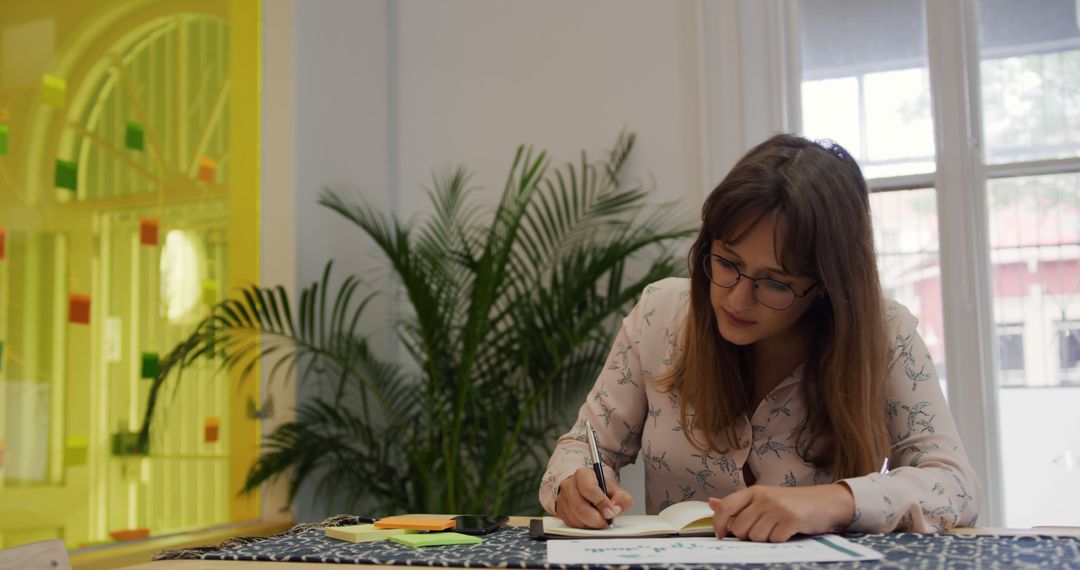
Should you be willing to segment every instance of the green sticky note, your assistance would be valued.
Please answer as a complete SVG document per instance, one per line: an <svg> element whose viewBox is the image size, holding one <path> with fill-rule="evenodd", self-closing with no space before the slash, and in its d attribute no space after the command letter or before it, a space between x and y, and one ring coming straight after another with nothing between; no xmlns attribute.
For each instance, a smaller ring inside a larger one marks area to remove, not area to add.
<svg viewBox="0 0 1080 570"><path fill-rule="evenodd" d="M8 125L4 124L0 124L0 155L8 155L8 137L9 129Z"/></svg>
<svg viewBox="0 0 1080 570"><path fill-rule="evenodd" d="M401 544L412 547L438 546L462 544L477 544L483 542L481 538L474 536L453 532L439 532L435 533L415 534L397 534L389 536L389 540Z"/></svg>
<svg viewBox="0 0 1080 570"><path fill-rule="evenodd" d="M130 149L137 150L144 150L144 129L140 124L133 122L126 122L125 139L125 146Z"/></svg>
<svg viewBox="0 0 1080 570"><path fill-rule="evenodd" d="M0 372L2 372L3 368L3 362L4 342L0 340Z"/></svg>
<svg viewBox="0 0 1080 570"><path fill-rule="evenodd" d="M159 372L160 364L158 353L142 352L141 378L146 379L151 379L156 378Z"/></svg>
<svg viewBox="0 0 1080 570"><path fill-rule="evenodd" d="M85 436L69 436L66 441L65 466L78 466L85 465L87 462L89 437Z"/></svg>
<svg viewBox="0 0 1080 570"><path fill-rule="evenodd" d="M77 163L73 161L68 161L57 159L55 170L55 186L59 188L65 188L73 191L77 190Z"/></svg>

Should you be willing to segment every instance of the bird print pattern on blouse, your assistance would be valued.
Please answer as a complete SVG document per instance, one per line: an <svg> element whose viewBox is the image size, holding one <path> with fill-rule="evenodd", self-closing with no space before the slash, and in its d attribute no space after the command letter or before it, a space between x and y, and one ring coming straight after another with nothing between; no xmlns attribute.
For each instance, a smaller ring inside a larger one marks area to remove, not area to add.
<svg viewBox="0 0 1080 570"><path fill-rule="evenodd" d="M652 380L667 371L681 354L680 336L689 307L689 280L672 278L647 285L638 304L624 320L608 358L569 432L559 438L540 485L539 496L543 508L554 515L559 484L581 467L591 468L583 427L586 418L596 425L604 471L617 482L619 469L641 458L645 468L645 510L652 515L676 502L721 497L745 488L744 465L754 475L754 484L795 487L835 482L830 472L803 461L813 442L804 429L809 419L801 388L802 366L772 390L749 417L740 417L735 426L739 447L725 451L696 449L684 436L688 429L703 443L705 438L695 431L692 408L687 410L686 426L680 416L680 394L658 391ZM856 511L848 529L865 532L887 532L895 530L934 531L974 524L978 513L977 486L926 346L916 331L916 319L900 304L888 301L885 310L890 347L884 406L891 444L889 459L892 471L844 479L855 499Z"/></svg>

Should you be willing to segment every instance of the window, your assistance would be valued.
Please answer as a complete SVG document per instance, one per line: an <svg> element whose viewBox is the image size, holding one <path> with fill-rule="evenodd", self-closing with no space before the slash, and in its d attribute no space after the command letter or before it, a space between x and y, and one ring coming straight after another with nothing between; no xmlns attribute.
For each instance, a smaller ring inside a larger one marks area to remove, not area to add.
<svg viewBox="0 0 1080 570"><path fill-rule="evenodd" d="M1080 384L1080 330L1074 323L1061 323L1058 335L1060 378L1061 384Z"/></svg>
<svg viewBox="0 0 1080 570"><path fill-rule="evenodd" d="M70 547L110 541L113 531L144 529L155 535L258 517L253 501L235 496L257 447L257 424L243 412L256 387L238 388L204 370L170 394L169 412L157 415L149 454L140 453L131 439L141 422L150 382L162 358L230 287L256 281L258 169L257 3L217 1L159 6L115 0L63 0L29 10L18 0L0 0L0 44L4 47L0 87L0 547L60 538Z"/></svg>
<svg viewBox="0 0 1080 570"><path fill-rule="evenodd" d="M1014 385L1023 385L1025 365L1024 358L1024 340L1022 324L1014 324L1010 325L997 325L997 343L998 347L997 358L998 369L1002 377L1003 384Z"/></svg>
<svg viewBox="0 0 1080 570"><path fill-rule="evenodd" d="M902 303L920 319L918 329L930 350L941 380L944 384L945 353L941 304L936 199L930 176L923 176L924 187L896 187L893 177L933 173L935 152L929 89L925 26L920 2L803 0L798 11L802 61L801 100L802 134L812 139L835 139L857 158L873 191L871 202L879 269L885 296Z"/></svg>
<svg viewBox="0 0 1080 570"><path fill-rule="evenodd" d="M919 328L940 367L947 354L946 341L962 340L964 356L992 352L997 368L994 395L978 376L961 378L959 393L980 395L951 403L959 421L973 441L996 423L1001 440L1000 450L968 449L989 490L1002 489L1003 504L991 504L979 523L997 525L1080 524L1080 469L1059 459L1080 450L1080 419L1071 411L1080 406L1080 34L1076 1L1058 0L1018 3L1007 0L960 0L930 4L920 0L800 0L797 5L798 64L787 68L801 69L799 101L802 133L812 138L835 138L857 156L872 187L879 264L886 293L906 304L920 319ZM994 324L975 299L986 289L966 273L958 277L948 299L940 285L939 250L963 256L964 268L987 266ZM986 217L937 220L939 205L950 204L940 215L967 216L973 211L968 188L976 188L977 202L985 196ZM982 346L970 329L981 325L996 333L995 346ZM967 245L978 234L989 237L986 250L973 252ZM997 418L985 418L983 401L997 401ZM969 56L980 61L969 82L964 74ZM945 333L946 317L971 319L953 326L951 336ZM982 154L971 153L971 135L982 141ZM941 15L958 20L955 27L943 28ZM1041 484L1031 485L1031 473L1042 474ZM793 56L781 49L775 59ZM935 187L943 179L955 186ZM960 20L971 35L962 36ZM974 167L963 166L970 156Z"/></svg>

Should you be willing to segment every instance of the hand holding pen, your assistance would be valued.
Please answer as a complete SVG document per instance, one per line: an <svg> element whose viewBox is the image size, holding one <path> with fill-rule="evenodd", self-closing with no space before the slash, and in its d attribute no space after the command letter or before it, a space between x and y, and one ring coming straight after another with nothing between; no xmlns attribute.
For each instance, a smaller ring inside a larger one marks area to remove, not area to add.
<svg viewBox="0 0 1080 570"><path fill-rule="evenodd" d="M578 528L601 528L608 527L610 523L617 515L630 509L634 503L632 496L618 485L616 481L604 479L605 491L601 486L596 469L583 467L560 483L555 506L555 515L562 519L566 525ZM593 466L600 469L599 475L603 477L602 464L599 458L599 443L591 424L585 423L586 441ZM594 455L592 442L596 442L596 455Z"/></svg>
<svg viewBox="0 0 1080 570"><path fill-rule="evenodd" d="M602 460L599 451L595 430L589 420L585 420L593 470L600 488L606 497L610 497L605 479ZM613 518L616 514L608 515L605 512L605 518L609 528L613 526Z"/></svg>

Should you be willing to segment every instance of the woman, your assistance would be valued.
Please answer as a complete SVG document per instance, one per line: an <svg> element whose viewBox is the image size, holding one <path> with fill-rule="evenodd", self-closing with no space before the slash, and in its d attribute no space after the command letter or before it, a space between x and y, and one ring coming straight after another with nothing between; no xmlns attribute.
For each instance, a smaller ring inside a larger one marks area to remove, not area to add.
<svg viewBox="0 0 1080 570"><path fill-rule="evenodd" d="M676 502L708 499L717 533L757 541L785 541L795 534L816 534L845 529L864 532L933 531L974 524L978 509L975 480L927 350L915 329L916 320L902 305L882 299L874 251L867 186L856 163L841 146L778 134L748 152L704 202L701 230L689 253L690 279L667 279L650 285L623 324L608 361L581 410L574 428L559 439L539 491L543 507L572 526L598 528L633 504L633 498L617 484L617 471L640 455L645 463L647 513L653 514ZM610 495L602 493L592 471L583 431L586 419L596 427Z"/></svg>

